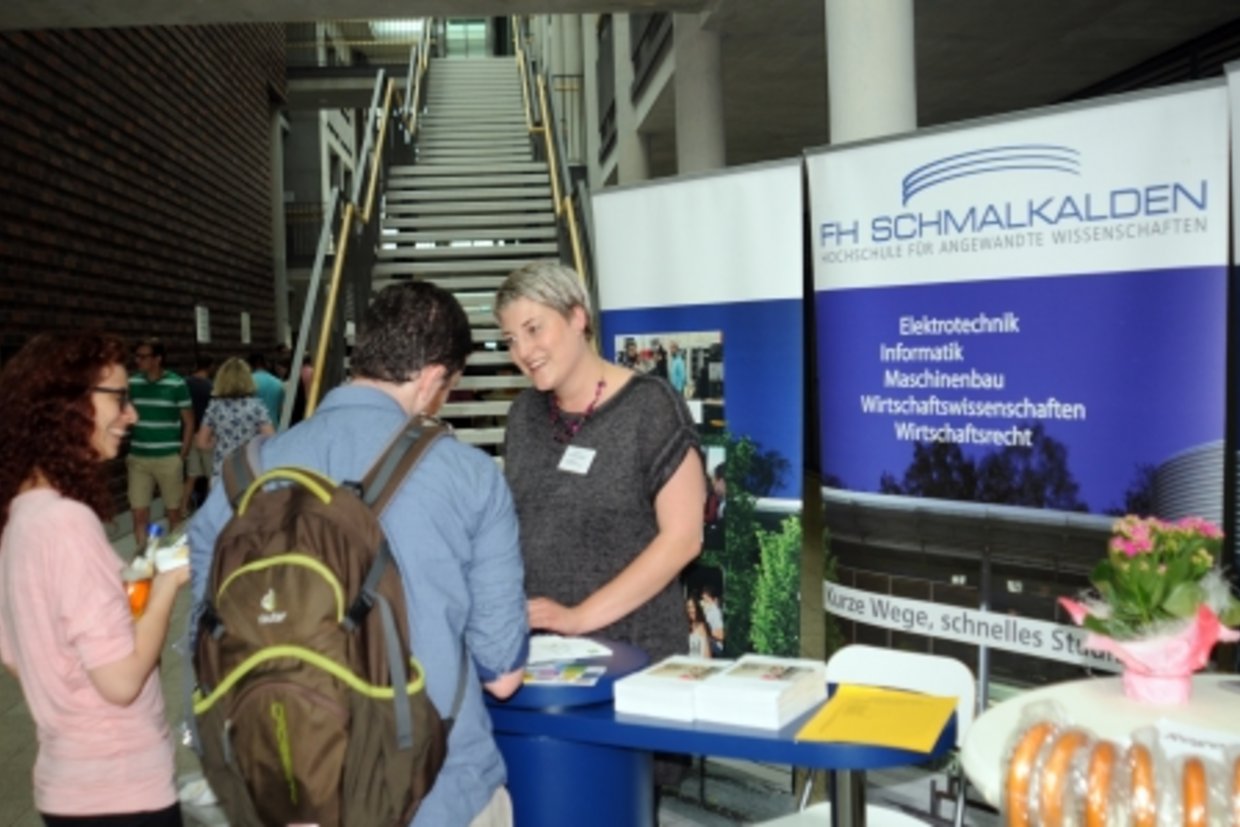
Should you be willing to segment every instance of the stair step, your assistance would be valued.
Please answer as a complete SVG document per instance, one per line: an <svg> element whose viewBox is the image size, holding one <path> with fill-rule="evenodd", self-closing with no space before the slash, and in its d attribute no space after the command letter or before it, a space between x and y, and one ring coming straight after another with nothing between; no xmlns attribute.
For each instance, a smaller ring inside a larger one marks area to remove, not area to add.
<svg viewBox="0 0 1240 827"><path fill-rule="evenodd" d="M472 367L487 366L505 366L512 367L511 359L507 351L494 351L481 350L471 353L468 360L468 364Z"/></svg>
<svg viewBox="0 0 1240 827"><path fill-rule="evenodd" d="M470 325L471 329L472 337L475 342L499 342L503 339L504 335L501 331L496 328L483 328Z"/></svg>
<svg viewBox="0 0 1240 827"><path fill-rule="evenodd" d="M448 276L455 275L506 274L528 263L529 257L495 259L476 261L405 262L385 262L374 265L374 273L379 274L382 270L384 275L439 275Z"/></svg>
<svg viewBox="0 0 1240 827"><path fill-rule="evenodd" d="M501 95L485 96L474 94L460 93L441 97L431 96L426 99L423 114L428 117L439 117L444 119L459 118L473 119L481 117L486 118L524 118L526 110L519 87Z"/></svg>
<svg viewBox="0 0 1240 827"><path fill-rule="evenodd" d="M462 290L495 290L509 273L539 257L516 259L472 260L468 262L379 262L370 270L374 280L410 278L431 281L445 289Z"/></svg>
<svg viewBox="0 0 1240 827"><path fill-rule="evenodd" d="M494 135L419 135L417 147L420 154L429 149L468 150L498 150L505 151L529 149L529 135L523 134L502 136Z"/></svg>
<svg viewBox="0 0 1240 827"><path fill-rule="evenodd" d="M519 83L514 82L509 85L485 87L477 86L466 87L462 86L453 88L450 93L429 93L425 101L426 106L429 111L444 111L451 108L463 110L478 110L486 107L495 112L503 111L509 113L518 110L518 105L525 106L521 95Z"/></svg>
<svg viewBox="0 0 1240 827"><path fill-rule="evenodd" d="M550 199L542 200L533 199L518 201L466 201L444 202L385 202L384 215L388 217L437 215L442 216L467 216L474 214L482 215L498 213L521 213L521 223L531 222L542 219L542 213L555 212Z"/></svg>
<svg viewBox="0 0 1240 827"><path fill-rule="evenodd" d="M442 267L446 264L457 264L461 262L433 263L395 262L375 264L372 270L372 280L375 290L381 282L385 286L392 282L406 280L416 276L416 280L431 282L449 291L462 290L496 290L510 272L527 263L533 259L525 259L500 268L478 267L466 270L436 270L431 268ZM479 275L482 273L494 273L494 275ZM480 265L485 262L476 262Z"/></svg>
<svg viewBox="0 0 1240 827"><path fill-rule="evenodd" d="M462 111L458 113L449 113L427 110L419 117L419 123L426 128L471 125L476 124L480 125L522 127L526 126L524 110L519 107L503 111L498 108L482 111Z"/></svg>
<svg viewBox="0 0 1240 827"><path fill-rule="evenodd" d="M467 315L469 319L471 327L475 332L489 325L493 327L495 323L494 317L489 308L484 311L471 311L467 309Z"/></svg>
<svg viewBox="0 0 1240 827"><path fill-rule="evenodd" d="M515 389L523 389L530 386L530 380L522 375L463 375L458 382L457 387L464 390Z"/></svg>
<svg viewBox="0 0 1240 827"><path fill-rule="evenodd" d="M460 442L476 446L498 446L503 444L505 432L504 428L475 429L469 428L454 428L453 434Z"/></svg>
<svg viewBox="0 0 1240 827"><path fill-rule="evenodd" d="M532 185L516 187L481 187L459 188L444 190L404 190L385 193L385 200L389 203L402 203L428 201L454 201L488 199L550 199L551 191L549 186Z"/></svg>
<svg viewBox="0 0 1240 827"><path fill-rule="evenodd" d="M457 291L453 294L468 313L486 313L489 317L494 300L494 293L486 291L477 292ZM493 327L496 322L492 319L485 324Z"/></svg>
<svg viewBox="0 0 1240 827"><path fill-rule="evenodd" d="M506 416L512 403L511 399L499 401L476 401L446 402L436 414L442 418L486 416L500 417Z"/></svg>
<svg viewBox="0 0 1240 827"><path fill-rule="evenodd" d="M539 172L466 176L462 175L454 176L447 175L437 176L426 175L417 177L388 175L387 184L387 193L398 189L417 188L423 189L455 187L464 188L481 185L502 186L549 184L549 176L547 171Z"/></svg>
<svg viewBox="0 0 1240 827"><path fill-rule="evenodd" d="M476 160L481 163L512 163L530 161L534 156L533 151L529 148L519 151L512 151L503 153L495 152L464 152L434 151L417 154L419 162L428 165L455 165Z"/></svg>
<svg viewBox="0 0 1240 827"><path fill-rule="evenodd" d="M523 108L502 112L496 108L491 108L486 111L462 112L457 114L434 112L425 112L419 121L421 126L430 129L438 129L459 128L524 129L526 125Z"/></svg>
<svg viewBox="0 0 1240 827"><path fill-rule="evenodd" d="M423 215L419 217L402 218L390 217L384 219L383 229L421 229L429 231L439 229L516 227L555 225L554 213L548 212L543 213L531 212L529 213L481 215L474 214L456 215Z"/></svg>
<svg viewBox="0 0 1240 827"><path fill-rule="evenodd" d="M492 112L489 117L467 117L455 116L451 117L440 114L432 114L428 113L419 118L422 129L431 129L442 130L460 128L465 128L491 130L518 129L524 130L526 126L523 112L517 111L501 117Z"/></svg>
<svg viewBox="0 0 1240 827"><path fill-rule="evenodd" d="M453 163L457 164L471 162L490 163L525 162L533 160L533 147L527 141L522 145L502 148L445 146L417 147L417 158L420 163L429 163L428 159L437 159L435 163Z"/></svg>
<svg viewBox="0 0 1240 827"><path fill-rule="evenodd" d="M448 136L442 138L428 137L420 134L417 145L419 155L429 150L470 151L498 151L498 153L518 153L529 149L529 135L511 136L507 138L476 138L470 135Z"/></svg>
<svg viewBox="0 0 1240 827"><path fill-rule="evenodd" d="M384 269L392 265L376 265L372 272L372 286L376 291L391 284L408 281L422 281L434 284L450 292L461 290L486 290L494 293L501 285L507 275L479 276L449 275L422 275L414 279L397 277L385 279L381 276L401 276L399 272L385 274ZM481 321L484 322L492 316L489 311L485 314L478 315L487 317Z"/></svg>
<svg viewBox="0 0 1240 827"><path fill-rule="evenodd" d="M419 131L416 141L419 146L460 145L471 147L482 145L510 145L516 143L528 143L530 134L524 126L518 126L499 131L486 132L468 128L445 128L427 129Z"/></svg>
<svg viewBox="0 0 1240 827"><path fill-rule="evenodd" d="M557 243L522 243L506 245L421 247L409 246L387 247L388 240L384 238L384 245L377 253L377 259L381 261L462 261L470 259L491 258L501 255L540 257L558 253L559 248Z"/></svg>
<svg viewBox="0 0 1240 827"><path fill-rule="evenodd" d="M551 226L544 227L494 228L489 226L472 229L444 229L409 232L384 232L381 239L384 244L414 244L420 242L476 241L481 240L502 241L521 240L554 241L558 235L556 228Z"/></svg>
<svg viewBox="0 0 1240 827"><path fill-rule="evenodd" d="M442 165L431 167L420 164L391 166L388 171L389 178L404 177L433 177L447 175L481 175L532 172L545 172L547 168L546 162L536 161L502 164Z"/></svg>

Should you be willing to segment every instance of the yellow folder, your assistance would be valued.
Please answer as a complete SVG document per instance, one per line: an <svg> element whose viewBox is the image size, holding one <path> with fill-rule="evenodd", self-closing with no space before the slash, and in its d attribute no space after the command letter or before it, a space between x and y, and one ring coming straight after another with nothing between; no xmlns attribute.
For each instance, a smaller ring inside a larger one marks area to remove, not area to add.
<svg viewBox="0 0 1240 827"><path fill-rule="evenodd" d="M840 685L833 697L797 732L796 741L846 742L896 748L926 753L933 749L956 706L958 699L866 686Z"/></svg>

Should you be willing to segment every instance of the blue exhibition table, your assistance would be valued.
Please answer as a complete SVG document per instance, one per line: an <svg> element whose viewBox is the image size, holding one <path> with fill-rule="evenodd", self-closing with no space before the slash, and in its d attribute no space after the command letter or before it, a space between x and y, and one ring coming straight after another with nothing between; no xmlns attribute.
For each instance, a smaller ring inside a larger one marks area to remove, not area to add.
<svg viewBox="0 0 1240 827"><path fill-rule="evenodd" d="M923 763L950 750L955 743L955 717L949 721L930 754L851 743L797 742L794 736L818 706L777 731L651 718L614 712L611 687L616 679L643 667L648 659L635 646L600 640L612 650L612 657L577 661L607 664L607 672L594 687L525 685L509 701L488 703L496 739L505 758L517 827L565 827L586 822L603 827L652 827L654 823L652 756L654 752L734 758L834 771L840 775L836 787L849 793L837 797L834 817L839 824L851 824L864 808L864 771Z"/></svg>

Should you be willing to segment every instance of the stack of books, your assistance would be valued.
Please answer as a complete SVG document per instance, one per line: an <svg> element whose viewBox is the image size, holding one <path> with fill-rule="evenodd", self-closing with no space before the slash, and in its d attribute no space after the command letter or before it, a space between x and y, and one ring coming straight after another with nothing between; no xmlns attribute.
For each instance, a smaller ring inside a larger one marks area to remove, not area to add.
<svg viewBox="0 0 1240 827"><path fill-rule="evenodd" d="M692 722L696 717L695 691L698 687L709 679L720 674L732 665L732 661L697 658L686 656L674 656L618 680L613 684L615 712Z"/></svg>
<svg viewBox="0 0 1240 827"><path fill-rule="evenodd" d="M735 662L676 656L620 680L614 685L616 712L687 721L697 720L743 727L779 729L826 698L825 663L818 661L745 654Z"/></svg>

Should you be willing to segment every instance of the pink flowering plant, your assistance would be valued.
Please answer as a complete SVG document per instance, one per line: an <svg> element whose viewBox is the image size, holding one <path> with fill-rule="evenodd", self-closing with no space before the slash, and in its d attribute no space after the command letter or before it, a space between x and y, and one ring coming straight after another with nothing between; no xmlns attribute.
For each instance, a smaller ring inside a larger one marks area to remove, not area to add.
<svg viewBox="0 0 1240 827"><path fill-rule="evenodd" d="M1095 633L1120 641L1145 638L1171 631L1203 617L1207 609L1220 626L1230 628L1240 626L1240 606L1220 568L1223 533L1215 524L1198 517L1188 517L1173 522L1127 515L1115 523L1106 558L1099 562L1089 577L1097 595L1076 601L1061 597L1061 603L1077 623Z"/></svg>

